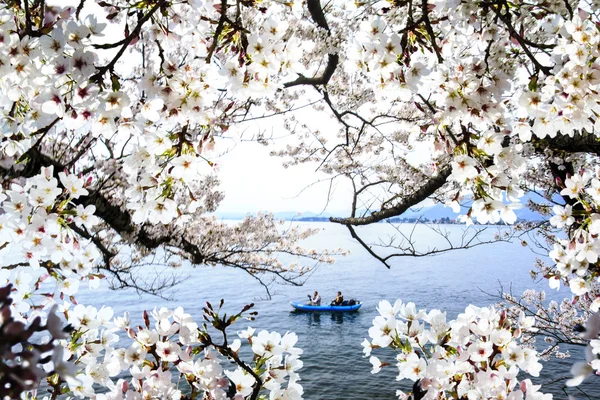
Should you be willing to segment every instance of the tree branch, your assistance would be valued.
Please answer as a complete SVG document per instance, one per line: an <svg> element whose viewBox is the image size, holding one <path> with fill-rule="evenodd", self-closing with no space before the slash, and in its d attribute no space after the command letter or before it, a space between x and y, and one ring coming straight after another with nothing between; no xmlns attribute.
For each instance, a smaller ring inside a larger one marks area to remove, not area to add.
<svg viewBox="0 0 600 400"><path fill-rule="evenodd" d="M399 216L411 207L418 204L433 194L446 183L447 179L450 175L452 170L450 166L446 164L438 173L425 183L417 190L410 195L404 197L400 203L392 207L373 212L370 216L354 218L338 218L334 217L330 218L331 222L347 225L351 225L356 226L361 225L365 225L378 222L391 217Z"/></svg>
<svg viewBox="0 0 600 400"><path fill-rule="evenodd" d="M572 138L567 135L560 135L560 134L553 138L548 138L538 139L534 136L531 140L537 150L542 153L548 150L548 149L562 151L569 153L588 153L600 156L600 141L598 137L593 134L581 132L576 132Z"/></svg>
<svg viewBox="0 0 600 400"><path fill-rule="evenodd" d="M320 85L327 85L327 84L333 75L339 63L339 56L336 54L328 54L327 64L323 73L320 77L313 77L311 78L300 75L296 80L290 82L284 83L283 87L287 88L300 85L311 85L315 86ZM321 28L326 30L331 36L331 32L319 0L307 0L307 7L314 22Z"/></svg>
<svg viewBox="0 0 600 400"><path fill-rule="evenodd" d="M443 58L440 49L437 44L434 32L430 21L428 15L429 11L428 6L428 0L422 0L421 9L422 7L422 18L427 32L430 37L430 41L437 57L439 63L443 63Z"/></svg>
<svg viewBox="0 0 600 400"><path fill-rule="evenodd" d="M530 50L526 44L523 38L516 30L513 26L510 19L509 12L504 16L500 11L500 5L497 7L490 7L496 15L504 24L507 28L511 36L511 37L515 38L525 53L535 66L539 70L546 74L550 76L552 68L547 66L543 66L536 58Z"/></svg>
<svg viewBox="0 0 600 400"><path fill-rule="evenodd" d="M100 82L104 74L108 71L113 69L115 65L131 42L138 36L143 26L153 15L157 10L168 3L168 0L159 0L150 11L139 20L137 25L127 37L121 41L115 44L95 45L96 48L105 49L116 47L121 44L120 49L113 59L106 65L102 67L98 67L98 72L88 79L91 81Z"/></svg>
<svg viewBox="0 0 600 400"><path fill-rule="evenodd" d="M224 25L227 19L226 12L227 14L227 0L221 0L221 5L220 3L221 11L220 9L221 15L218 24L216 28L215 33L213 36L213 41L209 49L206 59L206 64L210 64L213 55L218 43L218 39L224 29Z"/></svg>
<svg viewBox="0 0 600 400"><path fill-rule="evenodd" d="M81 12L85 4L86 0L80 0L80 1L76 9L76 14L75 12L76 18L79 18Z"/></svg>
<svg viewBox="0 0 600 400"><path fill-rule="evenodd" d="M386 266L389 270L391 268L386 259L380 256L372 250L372 247L365 242L359 237L351 223L346 223L345 225L348 229L352 237L353 238L358 241L369 254L376 259Z"/></svg>

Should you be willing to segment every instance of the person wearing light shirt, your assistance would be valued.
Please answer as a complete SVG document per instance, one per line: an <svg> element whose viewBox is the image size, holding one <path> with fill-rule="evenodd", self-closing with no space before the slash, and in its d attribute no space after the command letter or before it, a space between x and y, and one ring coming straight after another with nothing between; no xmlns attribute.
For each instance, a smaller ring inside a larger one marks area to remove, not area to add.
<svg viewBox="0 0 600 400"><path fill-rule="evenodd" d="M321 303L321 298L318 293L319 292L315 291L313 296L309 301L311 305L315 305L319 306Z"/></svg>

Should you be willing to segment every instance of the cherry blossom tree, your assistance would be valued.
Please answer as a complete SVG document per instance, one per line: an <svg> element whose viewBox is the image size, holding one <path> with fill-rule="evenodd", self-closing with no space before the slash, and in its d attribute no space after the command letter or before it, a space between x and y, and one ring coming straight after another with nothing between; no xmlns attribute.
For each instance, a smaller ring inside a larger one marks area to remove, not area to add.
<svg viewBox="0 0 600 400"><path fill-rule="evenodd" d="M109 278L114 287L128 287L154 294L177 282L173 276L147 282L138 273L152 255L165 264L223 265L243 269L267 287L273 279L298 285L314 263L331 261L330 253L304 249L298 243L315 232L280 226L271 215L261 214L231 226L211 216L223 197L215 169L216 148L223 137L239 135L250 121L278 115L297 139L285 148L273 149L288 165L313 162L333 179L348 180L353 188L348 217L332 219L388 267L395 257L422 255L480 244L473 240L421 253L410 243L389 243L392 253L380 254L362 239L359 227L395 217L429 198L454 208L466 224L516 224L515 209L529 205L549 218L535 230L551 261L537 264L537 271L553 287L570 286L576 307L568 321L579 321L589 358L574 365L572 386L600 369L598 263L600 223L600 170L597 164L600 123L599 2L572 0L517 1L493 0L318 1L170 0L51 2L47 0L0 0L0 101L2 105L0 153L0 249L3 255L0 283L11 282L11 315L33 325L39 315L47 326L56 326L53 304L67 300L58 310L74 328L67 339L52 335L61 350L43 349L55 358L46 372L54 398L64 391L79 397L91 396L91 382L107 388L106 398L170 397L255 399L269 391L270 398L293 399L302 397L296 370L301 366L293 335L248 330L239 334L252 347L253 359L245 362L237 355L242 341L228 341L226 329L248 310L227 319L209 305L204 314L223 340L215 339L181 310L156 309L141 327L132 327L127 316L115 318L111 309L76 304L78 286ZM506 398L548 398L530 381L515 378L519 369L535 376L540 368L526 332L555 329L575 343L566 321L547 326L527 313L519 299L506 297L513 309L470 308L449 324L441 312L418 313L410 303L382 304L365 348L390 347L397 351L400 377L415 380L414 396L477 396L492 387ZM217 352L236 363L238 369L224 372L215 360ZM173 366L190 386L185 393L171 379ZM541 204L521 204L525 191L540 194ZM133 340L128 348L117 346L119 329ZM131 382L111 379L127 369L134 378ZM302 262L283 264L280 256L292 256ZM321 118L303 118L307 109ZM382 365L372 357L375 372ZM256 139L270 141L259 132Z"/></svg>
<svg viewBox="0 0 600 400"><path fill-rule="evenodd" d="M216 141L228 128L231 113L240 108L229 94L226 61L230 43L223 33L225 18L213 4L180 3L163 1L99 3L88 10L84 1L73 5L30 0L0 2L2 135L0 167L3 191L0 195L3 263L0 280L13 283L6 317L10 335L29 322L31 333L56 320L53 305L60 303L58 310L73 328L68 337L57 337L59 346L41 345L42 350L23 349L6 366L18 370L2 388L2 397L36 387L45 375L54 398L67 392L76 397L94 396L94 390L109 391L107 398L129 397L256 398L267 390L273 396L296 398L302 394L296 371L301 366L293 335L261 332L256 337L249 331L244 336L257 356L249 364L237 356L241 341L228 342L225 329L242 317L242 313L225 318L208 306L205 319L222 334L222 341L212 338L207 327L195 324L183 310L154 310L152 326L146 317L146 327L131 328L127 317L114 317L112 308L78 305L75 295L82 284L94 286L107 277L115 288L125 287L160 295L164 289L178 282L171 276L146 279L137 272L150 262L176 266L186 261L196 265L222 265L245 270L268 288L273 280L297 285L314 264L331 261L330 253L301 248L299 242L315 232L284 226L271 215L252 216L236 225L224 223L211 216L222 198L210 153ZM189 385L185 395L171 378L171 369L175 364ZM116 345L118 330L125 330L134 341L125 349ZM239 365L236 371L221 370L217 353ZM113 377L126 370L135 377L132 382L113 381ZM282 255L294 261L284 264L280 259ZM280 385L289 377L287 388Z"/></svg>

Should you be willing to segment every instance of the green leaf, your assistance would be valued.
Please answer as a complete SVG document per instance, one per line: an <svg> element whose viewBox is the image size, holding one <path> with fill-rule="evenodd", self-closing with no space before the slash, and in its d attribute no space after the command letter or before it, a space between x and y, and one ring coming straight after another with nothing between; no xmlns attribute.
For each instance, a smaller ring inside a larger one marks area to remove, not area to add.
<svg viewBox="0 0 600 400"><path fill-rule="evenodd" d="M529 82L528 87L530 91L534 92L536 91L538 86L537 85L538 78L537 75L533 75L535 76L532 76Z"/></svg>
<svg viewBox="0 0 600 400"><path fill-rule="evenodd" d="M73 209L67 209L59 212L59 215L73 215L73 216L77 215L77 211Z"/></svg>
<svg viewBox="0 0 600 400"><path fill-rule="evenodd" d="M112 90L115 91L119 91L121 87L120 81L118 76L112 73L111 74L111 80Z"/></svg>

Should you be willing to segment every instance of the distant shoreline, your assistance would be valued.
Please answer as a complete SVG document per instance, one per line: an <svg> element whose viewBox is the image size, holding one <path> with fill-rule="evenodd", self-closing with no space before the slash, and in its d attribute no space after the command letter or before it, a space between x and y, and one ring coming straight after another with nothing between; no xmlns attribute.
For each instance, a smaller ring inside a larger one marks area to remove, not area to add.
<svg viewBox="0 0 600 400"><path fill-rule="evenodd" d="M448 217L432 219L424 217L419 218L409 217L399 218L401 217L396 217L380 221L377 223L393 223L426 224L458 225L465 225L465 223ZM301 222L331 222L329 217L279 217L275 217L286 221ZM247 216L231 216L233 217L215 215L223 220L228 220L237 221L242 220ZM539 222L543 220L531 219L517 219L516 223L523 222ZM481 224L474 220L474 225L507 225L502 223L494 224ZM344 218L342 217L334 217L337 218ZM247 214L250 216L254 214Z"/></svg>

